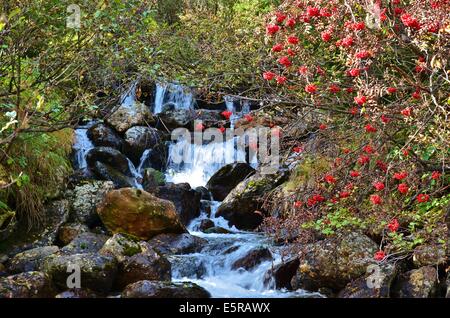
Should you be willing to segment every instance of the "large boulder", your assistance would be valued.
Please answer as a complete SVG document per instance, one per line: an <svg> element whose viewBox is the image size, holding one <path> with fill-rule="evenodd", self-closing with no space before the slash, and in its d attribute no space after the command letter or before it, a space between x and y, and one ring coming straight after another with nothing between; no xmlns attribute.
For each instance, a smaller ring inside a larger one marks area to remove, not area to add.
<svg viewBox="0 0 450 318"><path fill-rule="evenodd" d="M187 282L180 283L162 282L158 282L146 280L143 280L127 286L120 297L125 298L208 298L212 296L203 288L193 283Z"/></svg>
<svg viewBox="0 0 450 318"><path fill-rule="evenodd" d="M168 184L155 188L154 194L159 198L163 199L168 200L174 203L177 212L179 216L181 221L184 225L188 225L190 221L199 216L200 215L201 195L200 193L192 189L188 183L182 183L178 184L168 183Z"/></svg>
<svg viewBox="0 0 450 318"><path fill-rule="evenodd" d="M116 187L122 187L135 186L136 181L135 180L136 173L131 161L127 157L117 150L109 147L95 147L88 152L86 156L87 166L95 175L99 179L112 181Z"/></svg>
<svg viewBox="0 0 450 318"><path fill-rule="evenodd" d="M62 255L55 254L46 258L43 263L42 269L51 280L55 286L65 291L68 288L67 281L72 272L68 271L68 266L71 265L80 269L80 277L81 287L100 292L107 292L111 290L118 271L118 265L116 260L114 257L101 255L94 253L84 253L86 254Z"/></svg>
<svg viewBox="0 0 450 318"><path fill-rule="evenodd" d="M341 298L386 298L390 297L390 291L392 283L397 273L397 268L396 264L385 263L381 264L374 264L368 267L366 274L348 284L344 289L339 292L338 297Z"/></svg>
<svg viewBox="0 0 450 318"><path fill-rule="evenodd" d="M108 165L101 162L95 162L93 169L97 178L104 180L111 180L116 188L133 187L138 187L138 181L133 177L128 176L124 174L118 170Z"/></svg>
<svg viewBox="0 0 450 318"><path fill-rule="evenodd" d="M54 294L49 281L43 272L31 271L10 276L2 278L0 278L0 298L45 298L52 297Z"/></svg>
<svg viewBox="0 0 450 318"><path fill-rule="evenodd" d="M261 203L259 200L263 194L272 190L286 180L288 176L286 170L281 170L275 174L264 174L258 173L251 176L238 184L227 196L219 207L216 213L216 216L221 216L228 220L230 224L235 226L239 229L246 230L252 230L259 226L263 219L263 215L257 211L261 207Z"/></svg>
<svg viewBox="0 0 450 318"><path fill-rule="evenodd" d="M232 265L232 269L236 269L243 268L248 271L252 270L263 262L272 260L273 258L271 252L266 248L262 247L258 247L251 250L243 257L235 261Z"/></svg>
<svg viewBox="0 0 450 318"><path fill-rule="evenodd" d="M25 251L14 256L8 262L8 268L9 272L14 274L18 273L35 271L39 270L41 264L43 260L48 256L57 253L60 249L56 246L46 246L44 247L39 247Z"/></svg>
<svg viewBox="0 0 450 318"><path fill-rule="evenodd" d="M150 244L159 250L162 254L183 254L196 253L201 251L207 242L205 239L185 233L183 234L161 234L155 237L149 241Z"/></svg>
<svg viewBox="0 0 450 318"><path fill-rule="evenodd" d="M117 286L121 289L128 285L142 280L163 281L171 281L171 265L169 261L157 251L150 246L148 246L143 252L126 258L119 264L119 274L117 282Z"/></svg>
<svg viewBox="0 0 450 318"><path fill-rule="evenodd" d="M438 274L436 268L431 266L428 266L415 269L400 275L397 281L393 287L393 294L395 297L406 298L426 298L435 297L437 292L438 284Z"/></svg>
<svg viewBox="0 0 450 318"><path fill-rule="evenodd" d="M125 136L125 142L124 152L132 161L135 165L139 165L140 160L145 150L153 148L162 142L162 135L160 131L154 128L143 126L134 126L126 131Z"/></svg>
<svg viewBox="0 0 450 318"><path fill-rule="evenodd" d="M146 169L151 168L162 171L166 169L168 156L168 142L160 142L151 149L146 149L139 161L139 166L141 171Z"/></svg>
<svg viewBox="0 0 450 318"><path fill-rule="evenodd" d="M295 275L290 282L293 289L303 289L312 291L316 291L323 287L338 291L345 287L349 282L362 276L367 271L367 267L373 263L373 256L377 249L377 245L368 237L362 234L353 232L349 233L342 232L333 237L327 238L318 242L302 246L302 256L300 260L300 264Z"/></svg>
<svg viewBox="0 0 450 318"><path fill-rule="evenodd" d="M195 115L192 110L186 109L176 109L169 107L164 107L163 111L159 115L158 113L159 121L157 127L165 130L167 129L171 131L177 128L188 128L190 123L193 121Z"/></svg>
<svg viewBox="0 0 450 318"><path fill-rule="evenodd" d="M143 240L147 240L161 233L183 233L187 231L180 220L172 202L158 198L151 194L142 190L131 188L122 188L124 189L115 190L108 192L102 202L98 207L97 211L106 227L113 233L123 233L132 235Z"/></svg>
<svg viewBox="0 0 450 318"><path fill-rule="evenodd" d="M96 162L100 162L109 166L117 170L127 176L132 177L133 175L130 166L128 158L123 154L119 151L113 148L109 147L96 147L87 152L86 159L88 167L96 173L95 164Z"/></svg>
<svg viewBox="0 0 450 318"><path fill-rule="evenodd" d="M90 127L87 131L87 135L92 142L96 147L110 147L121 151L124 143L123 139L110 127L102 123L97 123Z"/></svg>
<svg viewBox="0 0 450 318"><path fill-rule="evenodd" d="M108 239L107 235L93 233L89 232L85 232L80 234L72 240L69 244L65 246L61 249L61 253L69 255L71 254L94 253L98 252L103 246Z"/></svg>
<svg viewBox="0 0 450 318"><path fill-rule="evenodd" d="M154 124L155 121L148 107L138 101L126 104L125 103L121 105L106 119L107 123L120 133L123 133L133 126L141 126L145 125Z"/></svg>
<svg viewBox="0 0 450 318"><path fill-rule="evenodd" d="M97 205L102 201L105 194L114 188L113 182L109 181L94 181L77 186L72 190L68 192L66 196L68 197L71 203L72 214L74 221L84 224L91 227L99 223L99 217L96 211ZM63 237L63 240L67 240L67 237Z"/></svg>
<svg viewBox="0 0 450 318"><path fill-rule="evenodd" d="M295 274L299 266L300 262L298 258L294 257L295 258L290 259L279 264L270 269L265 273L264 280L265 285L271 285L272 282L275 288L280 289L284 288L288 289L292 289L291 284L291 279Z"/></svg>
<svg viewBox="0 0 450 318"><path fill-rule="evenodd" d="M206 186L213 196L214 200L219 201L223 201L230 192L242 181L246 178L254 174L256 170L246 163L235 163L233 164L229 164L223 167L216 172L209 180Z"/></svg>

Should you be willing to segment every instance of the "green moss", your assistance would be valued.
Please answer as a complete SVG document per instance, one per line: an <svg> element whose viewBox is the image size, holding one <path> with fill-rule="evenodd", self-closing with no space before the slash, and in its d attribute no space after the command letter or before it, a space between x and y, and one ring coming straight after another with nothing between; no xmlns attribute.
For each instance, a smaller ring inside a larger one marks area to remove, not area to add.
<svg viewBox="0 0 450 318"><path fill-rule="evenodd" d="M307 156L297 167L291 175L287 183L285 183L284 188L285 191L293 191L304 185L304 184L313 179L315 175L323 174L325 172L329 169L329 162L327 158L322 156L314 156L316 157Z"/></svg>

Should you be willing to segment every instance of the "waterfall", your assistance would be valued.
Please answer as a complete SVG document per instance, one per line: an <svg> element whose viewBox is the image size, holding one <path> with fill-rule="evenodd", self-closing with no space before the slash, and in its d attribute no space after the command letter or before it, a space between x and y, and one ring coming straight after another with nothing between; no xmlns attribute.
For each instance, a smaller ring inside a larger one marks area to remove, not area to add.
<svg viewBox="0 0 450 318"><path fill-rule="evenodd" d="M86 155L94 146L89 138L88 139L87 133L88 127L81 127L75 130L75 139L73 147L74 151L75 169L82 170L87 168Z"/></svg>
<svg viewBox="0 0 450 318"><path fill-rule="evenodd" d="M192 92L190 89L174 83L156 83L156 89L155 100L153 113L156 114L161 113L165 104L170 103L174 104L177 109L192 109L194 105L194 97Z"/></svg>
<svg viewBox="0 0 450 318"><path fill-rule="evenodd" d="M246 152L237 148L237 138L232 138L223 142L211 142L207 144L198 145L192 143L188 140L182 139L170 145L169 147L168 168L166 174L166 179L171 182L178 183L188 182L192 187L205 186L210 177L222 167L227 164L233 163L239 161L245 161ZM187 148L191 158L191 163L184 162L180 164L174 162L174 157L179 157Z"/></svg>

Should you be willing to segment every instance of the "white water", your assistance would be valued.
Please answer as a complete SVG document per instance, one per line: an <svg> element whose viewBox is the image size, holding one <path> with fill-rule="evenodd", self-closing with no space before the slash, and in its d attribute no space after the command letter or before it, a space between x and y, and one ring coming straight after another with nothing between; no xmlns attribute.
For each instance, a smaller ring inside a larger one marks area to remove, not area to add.
<svg viewBox="0 0 450 318"><path fill-rule="evenodd" d="M73 147L75 154L75 168L80 170L87 169L86 155L94 146L89 138L88 139L87 133L88 127L81 127L75 130L75 139Z"/></svg>
<svg viewBox="0 0 450 318"><path fill-rule="evenodd" d="M194 103L194 99L193 94L190 89L177 84L171 83L157 83L156 87L155 102L153 113L156 114L161 113L163 106L168 103L173 103L177 109L189 109L193 108Z"/></svg>
<svg viewBox="0 0 450 318"><path fill-rule="evenodd" d="M199 253L171 256L169 258L172 264L172 281L181 282L190 281L195 283L209 291L213 297L222 298L230 298L291 297L321 297L319 293L311 293L301 290L296 291L276 290L274 286L274 282L270 280L265 283L264 278L266 272L282 261L279 252L279 248L272 246L271 241L259 233L238 231L235 227L229 227L228 222L221 217L215 217L215 212L221 202L211 202L211 220L217 225L234 233L227 234L207 234L197 231L198 226L202 220L208 218L204 212L199 218L192 221L188 228L191 234L205 239L209 242L204 249ZM232 269L233 262L245 256L253 249L260 247L268 247L273 255L273 260L263 262L251 270L239 269ZM200 271L193 270L196 266Z"/></svg>
<svg viewBox="0 0 450 318"><path fill-rule="evenodd" d="M221 142L211 142L200 145L191 143L191 141L181 138L176 142L172 143L169 147L168 167L166 173L166 180L175 183L188 183L194 188L200 186L205 186L208 181L214 173L227 164L238 162L245 162L246 158L246 154L245 150L238 147L238 136ZM235 100L227 96L225 99L226 107L232 114L230 118L230 127L234 128L235 122L245 114L249 113L250 109L248 101L243 101L242 110L237 112L235 106ZM178 164L174 158L180 158L186 149L190 155L191 161ZM253 160L250 164L255 168L257 167L257 162Z"/></svg>

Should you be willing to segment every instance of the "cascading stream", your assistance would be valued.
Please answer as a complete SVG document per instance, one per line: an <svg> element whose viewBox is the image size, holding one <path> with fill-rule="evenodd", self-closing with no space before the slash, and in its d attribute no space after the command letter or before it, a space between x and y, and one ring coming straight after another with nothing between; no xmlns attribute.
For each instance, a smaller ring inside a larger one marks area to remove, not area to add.
<svg viewBox="0 0 450 318"><path fill-rule="evenodd" d="M209 216L204 212L190 223L188 229L192 235L206 239L208 243L201 253L169 256L169 260L172 264L172 275L173 281L192 281L208 290L213 297L304 297L321 296L318 294L312 294L301 290L294 292L281 291L274 288L274 282L263 278L268 270L281 261L280 250L266 237L260 233L239 231L234 227L230 227L228 223L224 218L214 216L221 202L205 201L202 206L208 205L212 208ZM191 140L181 139L170 144L166 178L168 182L178 183L187 182L194 188L200 186L205 186L210 177L224 165L239 161L245 161L245 151L236 151L237 137L221 142L211 142L199 145L191 143ZM154 113L158 113L162 111L164 104L170 102L178 109L189 109L194 107L194 100L191 92L176 84L158 84L156 90ZM249 251L258 247L267 247L273 255L273 261L264 261L251 270L240 269L233 269L232 264L237 260L247 255ZM75 154L78 168L86 169L86 154L93 146L86 133L88 127L80 127L76 132ZM232 112L230 126L234 127L234 122L250 111L248 103L242 102L240 112L236 111L235 100L227 97L225 100L227 109ZM198 230L199 222L208 218L213 221L215 226L221 227L231 232L227 234L207 234ZM143 154L137 168L129 161L131 171L137 180L142 177L146 161L151 154L152 150L146 149ZM189 149L193 159L191 163L176 164L173 159L185 148ZM123 105L133 101L134 97L130 92L123 100ZM137 182L135 187L142 187Z"/></svg>

